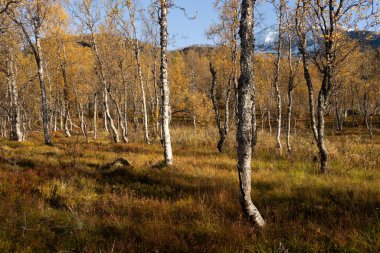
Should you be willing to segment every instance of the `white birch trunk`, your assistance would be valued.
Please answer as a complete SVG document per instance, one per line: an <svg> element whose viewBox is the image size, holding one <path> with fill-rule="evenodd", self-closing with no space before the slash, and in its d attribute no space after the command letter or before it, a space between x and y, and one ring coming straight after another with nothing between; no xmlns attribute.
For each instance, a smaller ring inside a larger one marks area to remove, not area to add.
<svg viewBox="0 0 380 253"><path fill-rule="evenodd" d="M18 98L18 92L16 82L16 66L14 60L13 50L9 49L7 56L8 57L7 62L7 77L9 93L10 107L10 140L17 141L23 141L23 135L21 129L21 115L19 103Z"/></svg>
<svg viewBox="0 0 380 253"><path fill-rule="evenodd" d="M66 54L65 47L62 43L60 46L60 61L61 69L63 80L63 114L64 112L63 119L63 126L66 137L71 137L71 135L70 131L68 127L68 116L70 108L69 95L69 86L67 74Z"/></svg>
<svg viewBox="0 0 380 253"><path fill-rule="evenodd" d="M125 122L123 116L123 114L118 103L114 97L113 97L112 93L109 93L111 99L114 103L115 104L118 115L118 125L121 127L122 131L122 138L124 143L128 143L127 131L125 126L124 123Z"/></svg>
<svg viewBox="0 0 380 253"><path fill-rule="evenodd" d="M168 8L166 0L160 0L161 14L159 19L160 25L161 62L161 66L160 70L161 74L162 104L162 127L163 139L164 153L165 163L172 166L173 162L172 148L170 130L169 126L170 116L170 93L168 81L168 72L167 49L168 38L167 27L167 14Z"/></svg>
<svg viewBox="0 0 380 253"><path fill-rule="evenodd" d="M292 92L294 88L294 81L295 75L293 67L292 58L292 37L290 33L290 31L288 31L288 57L289 77L287 91L288 99L287 112L288 110L287 117L286 140L287 150L289 154L292 150L290 139L291 132L291 128L292 108L293 100L292 96Z"/></svg>
<svg viewBox="0 0 380 253"><path fill-rule="evenodd" d="M104 89L104 100L105 116L106 120L110 127L112 132L112 138L115 143L120 143L119 136L118 132L113 122L113 120L110 113L108 103L108 92L106 86Z"/></svg>
<svg viewBox="0 0 380 253"><path fill-rule="evenodd" d="M255 1L249 0L242 0L242 10L240 27L241 49L241 58L240 62L241 66L241 74L238 87L238 108L237 117L238 121L237 128L237 148L238 162L239 184L239 197L242 210L245 217L258 226L261 227L265 226L265 222L260 213L253 203L251 197L251 162L252 148L251 144L252 138L252 91L254 83L254 69L253 65L254 43L253 32L254 24L253 14Z"/></svg>
<svg viewBox="0 0 380 253"><path fill-rule="evenodd" d="M52 145L51 136L50 137L49 116L49 109L45 83L44 77L44 73L43 64L44 64L41 45L41 40L38 28L35 32L35 40L36 44L35 49L35 59L37 64L38 70L39 81L41 90L41 103L42 119L45 144L50 145Z"/></svg>
<svg viewBox="0 0 380 253"><path fill-rule="evenodd" d="M97 119L98 113L97 108L98 104L97 97L97 93L95 93L94 96L94 103L93 120L93 132L94 130L93 137L95 141L97 138Z"/></svg>
<svg viewBox="0 0 380 253"><path fill-rule="evenodd" d="M94 32L91 28L91 33L93 45L93 47L97 61L99 68L100 69L96 71L99 78L103 85L104 89L104 101L105 117L111 129L112 133L112 138L115 143L116 143L120 142L119 138L119 134L117 129L114 124L113 119L111 115L108 102L108 98L109 88L106 79L102 62L101 63L101 58L97 47L97 43ZM104 125L107 126L107 124Z"/></svg>
<svg viewBox="0 0 380 253"><path fill-rule="evenodd" d="M284 0L280 0L279 13L279 17L278 22L279 20L278 29L278 38L277 51L276 68L274 85L275 89L277 113L277 122L276 141L277 147L280 155L282 155L281 131L281 122L282 118L281 109L281 95L279 87L280 79L281 58L282 56L282 41L283 27L282 29L283 23L283 16Z"/></svg>
<svg viewBox="0 0 380 253"><path fill-rule="evenodd" d="M137 66L139 82L140 86L141 96L142 107L143 121L144 141L145 143L150 144L149 135L148 118L147 105L145 91L143 78L143 74L141 60L141 52L139 42L137 38L137 33L134 21L134 17L132 14L131 21L135 39L134 41L134 45L135 57Z"/></svg>

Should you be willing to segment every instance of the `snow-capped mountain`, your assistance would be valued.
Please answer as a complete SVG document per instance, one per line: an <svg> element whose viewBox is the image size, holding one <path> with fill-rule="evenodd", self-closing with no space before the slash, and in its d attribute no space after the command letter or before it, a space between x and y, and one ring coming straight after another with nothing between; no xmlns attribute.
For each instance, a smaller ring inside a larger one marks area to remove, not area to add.
<svg viewBox="0 0 380 253"><path fill-rule="evenodd" d="M271 27L266 28L256 33L255 34L255 47L256 51L260 52L271 53L275 52L276 46L278 39L278 32L275 26L271 26Z"/></svg>
<svg viewBox="0 0 380 253"><path fill-rule="evenodd" d="M260 31L255 33L255 50L259 53L275 53L278 39L278 33L277 26L270 26L270 27L263 29ZM366 44L374 48L380 48L380 34L372 31L355 31L351 30L346 32L352 39L356 39L365 40ZM314 43L311 32L307 35L308 39L307 44L309 51L313 51L316 45ZM293 50L296 54L298 50L296 46L297 45L293 45Z"/></svg>
<svg viewBox="0 0 380 253"><path fill-rule="evenodd" d="M276 52L277 43L278 39L278 35L277 26L272 26L261 30L255 33L255 51L260 54L260 53L265 54L272 54ZM347 35L352 39L356 40L365 41L364 45L377 49L380 48L380 33L372 31L355 31L351 30L347 31ZM179 49L185 53L192 49L194 49L205 54L209 54L212 49L216 48L215 45L194 45ZM307 34L307 49L310 53L319 47L315 44L311 32ZM298 54L298 49L295 41L292 47L294 54Z"/></svg>

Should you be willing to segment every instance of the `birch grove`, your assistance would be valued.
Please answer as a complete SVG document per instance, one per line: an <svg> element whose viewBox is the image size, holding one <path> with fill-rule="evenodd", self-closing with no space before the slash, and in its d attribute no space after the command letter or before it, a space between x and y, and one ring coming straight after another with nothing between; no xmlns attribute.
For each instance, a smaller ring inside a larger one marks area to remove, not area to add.
<svg viewBox="0 0 380 253"><path fill-rule="evenodd" d="M213 10L216 16L204 33L211 45L193 45L180 48L176 46L177 34L171 34L172 17L176 14L190 22L196 22L176 0L153 0L144 5L138 1L98 0L0 0L0 138L13 143L30 140L43 141L47 150L53 149L50 145L62 145L56 140L73 143L72 159L74 164L82 163L84 170L102 166L85 161L84 156L78 158L78 150L93 144L100 150L125 159L132 154L140 152L152 152L153 158L147 162L134 161L139 167L162 168L171 173L181 173L180 162L192 163L207 151L212 160L234 159L237 164L238 182L238 199L243 217L255 226L262 228L271 220L270 204L259 185L255 185L256 170L267 170L283 164L271 162L277 157L290 164L283 172L291 175L301 144L312 154L306 158L322 174L334 169L336 154L341 148L330 148L331 140L347 133L360 137L360 142L375 143L379 132L380 112L380 75L378 69L380 56L379 35L375 31L379 24L379 16L372 0L298 0L294 2L286 0L271 0L275 24L259 31L259 2L254 0L213 0ZM256 154L262 154L264 145L267 156L264 164L258 163ZM181 156L181 151L191 149L191 158ZM145 181L140 175L129 180ZM263 217L254 203L259 204ZM59 155L54 161L62 162ZM117 192L116 183L111 190ZM355 138L347 137L347 143Z"/></svg>

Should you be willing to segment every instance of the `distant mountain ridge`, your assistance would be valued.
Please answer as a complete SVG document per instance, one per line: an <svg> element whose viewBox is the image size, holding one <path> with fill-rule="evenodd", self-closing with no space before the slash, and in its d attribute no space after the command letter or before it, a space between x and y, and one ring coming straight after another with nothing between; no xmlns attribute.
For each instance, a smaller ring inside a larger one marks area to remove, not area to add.
<svg viewBox="0 0 380 253"><path fill-rule="evenodd" d="M255 51L262 53L274 53L276 50L276 46L278 39L278 34L277 27L272 26L267 28L263 29L255 34ZM359 31L347 31L348 36L353 39L359 39L365 41L364 45L370 46L374 48L380 48L380 34L376 32L370 31L363 31L357 30ZM311 51L314 47L314 42L310 34L308 37L308 47ZM298 51L296 46L293 46L295 52Z"/></svg>
<svg viewBox="0 0 380 253"><path fill-rule="evenodd" d="M278 32L276 26L272 26L261 30L255 33L255 49L256 53L268 54L272 54L276 52L276 48L278 37ZM363 40L365 46L369 46L375 49L380 49L380 33L372 31L358 31L347 31L348 36L353 39ZM199 45L193 45L179 49L171 50L174 51L181 51L185 53L189 52L190 50L194 50L202 54L208 54L217 47L214 45L209 45L205 44ZM310 34L307 40L308 50L312 51L315 47L313 39ZM298 50L296 45L293 45L293 52L297 54Z"/></svg>

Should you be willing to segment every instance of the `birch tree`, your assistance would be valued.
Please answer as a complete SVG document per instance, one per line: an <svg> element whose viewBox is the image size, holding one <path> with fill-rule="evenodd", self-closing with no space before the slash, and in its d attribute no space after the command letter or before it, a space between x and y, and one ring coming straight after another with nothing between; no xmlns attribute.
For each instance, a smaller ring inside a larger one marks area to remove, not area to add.
<svg viewBox="0 0 380 253"><path fill-rule="evenodd" d="M71 137L71 135L70 131L68 127L68 120L70 107L69 94L69 86L67 70L67 59L65 43L64 41L60 41L59 46L59 54L60 64L63 81L63 111L64 115L63 120L63 126L65 134L67 137Z"/></svg>
<svg viewBox="0 0 380 253"><path fill-rule="evenodd" d="M161 103L160 99L161 95L159 86L158 67L157 69L160 48L159 47L159 35L158 22L154 6L151 5L149 9L149 13L148 17L143 17L144 26L145 30L146 41L150 44L150 53L152 58L151 70L153 85L153 91L154 95L151 94L151 100L152 124L154 132L154 137L161 136L162 132L160 125L160 103Z"/></svg>
<svg viewBox="0 0 380 253"><path fill-rule="evenodd" d="M319 149L320 161L320 172L325 173L328 169L328 160L329 156L325 141L325 115L330 101L331 93L335 85L333 81L336 71L340 66L359 44L354 45L346 54L339 54L340 51L348 45L344 43L342 32L347 29L353 29L358 28L358 23L363 22L367 28L378 23L377 17L374 13L374 2L371 0L315 0L311 1L297 0L296 7L296 16L295 20L298 40L298 45L302 58L305 79L309 94L309 100L310 118L313 135ZM314 64L322 77L322 80L318 91L317 108L317 115L315 115L314 88L315 81L311 76L309 68L309 60ZM308 50L308 34L311 34L315 46L313 50Z"/></svg>
<svg viewBox="0 0 380 253"><path fill-rule="evenodd" d="M21 130L21 107L19 103L19 95L17 83L17 67L16 58L17 46L17 42L20 42L15 31L14 27L10 24L9 20L1 20L3 23L2 32L0 36L0 51L5 57L5 68L0 67L0 71L5 75L7 84L8 102L8 113L10 124L9 134L10 140L17 141L23 141L23 134Z"/></svg>
<svg viewBox="0 0 380 253"><path fill-rule="evenodd" d="M67 137L71 137L71 134L68 125L70 106L69 92L70 88L68 68L70 63L68 58L67 49L69 46L69 38L66 32L68 30L69 22L63 9L61 9L61 13L58 12L55 20L53 35L55 41L59 68L63 83L62 92L63 93L62 100L61 112L62 118L61 127Z"/></svg>
<svg viewBox="0 0 380 253"><path fill-rule="evenodd" d="M373 119L380 111L380 84L379 82L380 78L380 74L378 68L380 61L379 57L380 53L378 50L377 52L371 52L371 54L365 53L361 54L361 55L359 65L354 73L355 76L359 77L359 80L356 80L355 84L355 88L358 104L358 109L363 121L364 126L366 127L371 138L375 137L374 136L373 129Z"/></svg>
<svg viewBox="0 0 380 253"><path fill-rule="evenodd" d="M99 11L96 7L94 0L85 0L77 2L78 11L74 14L88 30L90 33L92 45L92 49L95 55L96 69L96 73L103 87L103 93L104 117L106 122L104 126L110 126L112 133L112 137L113 141L117 143L120 142L119 135L118 131L114 124L111 114L108 100L110 91L110 85L107 80L105 71L105 67L102 61L101 55L97 38L96 31L97 25L100 20L100 15Z"/></svg>
<svg viewBox="0 0 380 253"><path fill-rule="evenodd" d="M217 147L219 152L223 152L223 145L229 131L229 106L230 96L231 90L230 85L230 81L228 87L226 94L224 110L224 122L222 123L221 113L219 108L219 104L216 95L216 90L218 82L217 77L217 72L215 68L211 62L210 64L210 71L212 75L212 83L210 91L210 94L215 114L215 119L219 132L219 140L217 144Z"/></svg>
<svg viewBox="0 0 380 253"><path fill-rule="evenodd" d="M213 78L211 92L211 96L215 113L217 125L219 130L219 140L217 146L219 151L222 152L224 140L228 137L230 121L229 123L230 114L229 110L230 100L231 86L235 93L234 109L233 116L235 118L237 110L237 98L238 76L238 35L239 23L240 5L238 0L216 0L214 3L214 9L218 10L218 14L219 22L210 27L207 33L208 37L213 39L222 51L226 47L229 61L229 73L227 77L228 83L227 87L223 88L226 94L224 101L225 103L224 110L225 110L223 127L222 127L220 114L216 97L216 88L217 84L216 73L216 68L210 65L210 70L212 74Z"/></svg>
<svg viewBox="0 0 380 253"><path fill-rule="evenodd" d="M277 57L275 63L275 72L274 85L276 98L277 120L276 142L278 150L280 155L282 155L281 132L282 112L280 86L279 88L280 82L281 60L282 56L283 44L283 33L284 13L286 6L286 0L279 0L278 6L276 6L276 2L274 2L275 7L277 11L278 17L278 27L277 50L276 48Z"/></svg>
<svg viewBox="0 0 380 253"><path fill-rule="evenodd" d="M208 37L213 39L217 45L226 46L229 50L228 54L230 58L231 64L230 77L229 77L232 81L235 94L235 103L233 117L235 118L237 110L237 98L238 76L239 68L238 64L239 56L238 47L239 39L238 35L239 25L240 5L238 0L215 0L214 5L214 9L218 10L218 16L219 20L218 23L212 25L207 32Z"/></svg>
<svg viewBox="0 0 380 253"><path fill-rule="evenodd" d="M296 66L294 66L293 50L294 36L295 38L294 26L292 22L294 15L290 11L288 7L287 2L285 6L286 21L285 28L285 32L287 47L288 72L287 98L288 101L287 106L286 132L286 140L287 150L289 154L292 150L290 139L291 133L291 122L293 110L293 98L292 93L296 86L296 77L298 73L300 62L300 57L297 61Z"/></svg>
<svg viewBox="0 0 380 253"><path fill-rule="evenodd" d="M125 5L128 10L129 23L122 16L123 7L121 4L120 8L117 8L117 11L113 13L117 18L119 22L119 26L121 29L124 36L132 46L134 50L137 72L140 89L141 95L141 100L143 119L143 123L144 139L145 143L150 143L149 136L148 117L146 96L143 75L143 66L141 58L141 49L140 42L138 38L136 23L136 3L133 1L127 1Z"/></svg>
<svg viewBox="0 0 380 253"><path fill-rule="evenodd" d="M50 132L49 120L50 116L48 99L46 89L44 67L45 65L41 42L44 30L46 28L46 24L54 11L54 1L47 1L36 0L32 1L22 1L22 4L17 5L17 8L12 8L7 10L8 15L19 28L25 39L32 51L36 62L41 94L41 103L42 121L45 144L52 145L52 142Z"/></svg>
<svg viewBox="0 0 380 253"><path fill-rule="evenodd" d="M164 148L164 153L165 163L172 166L173 162L172 147L170 131L170 92L168 80L168 71L167 48L168 42L167 21L167 17L169 4L167 0L160 0L159 11L160 37L161 58L160 75L162 100L161 108L162 116L162 124L161 122L162 130L162 141Z"/></svg>
<svg viewBox="0 0 380 253"><path fill-rule="evenodd" d="M255 0L242 0L242 9L240 26L241 52L240 67L241 65L241 74L238 87L238 105L237 118L238 122L237 127L237 147L238 163L239 185L239 197L242 210L245 217L258 226L261 227L265 226L265 222L260 213L253 203L251 197L251 161L252 149L251 145L252 137L252 92L254 89L254 69L253 65L254 43L253 31L254 25L254 10Z"/></svg>

